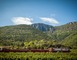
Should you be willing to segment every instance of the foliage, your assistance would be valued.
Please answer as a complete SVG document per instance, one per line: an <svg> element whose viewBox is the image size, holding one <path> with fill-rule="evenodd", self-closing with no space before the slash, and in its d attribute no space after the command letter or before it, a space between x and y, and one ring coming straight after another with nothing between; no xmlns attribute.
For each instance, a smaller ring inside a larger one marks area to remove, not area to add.
<svg viewBox="0 0 77 60"><path fill-rule="evenodd" d="M56 40L60 42L57 43L59 43L72 48L77 48L77 22L72 22L68 23L64 25L53 27L56 29L51 33L50 31L46 32L50 37L51 35L52 40Z"/></svg>
<svg viewBox="0 0 77 60"><path fill-rule="evenodd" d="M0 27L0 45L6 45L4 46L11 45L22 45L20 44L24 43L24 41L38 40L44 39L42 40L47 40L52 39L44 33L36 29L31 26L27 25L17 25L15 26L10 26Z"/></svg>
<svg viewBox="0 0 77 60"><path fill-rule="evenodd" d="M61 44L68 46L70 46L72 48L77 48L77 32L73 32L75 33L70 34L68 37L63 40ZM67 43L67 41L68 41L68 42Z"/></svg>
<svg viewBox="0 0 77 60"><path fill-rule="evenodd" d="M54 43L53 39L52 41L48 40L50 41L41 40L37 41L38 40L34 40L32 41L26 42L28 41L24 42L24 44L26 48L39 49L46 49L50 47L52 47L52 46Z"/></svg>

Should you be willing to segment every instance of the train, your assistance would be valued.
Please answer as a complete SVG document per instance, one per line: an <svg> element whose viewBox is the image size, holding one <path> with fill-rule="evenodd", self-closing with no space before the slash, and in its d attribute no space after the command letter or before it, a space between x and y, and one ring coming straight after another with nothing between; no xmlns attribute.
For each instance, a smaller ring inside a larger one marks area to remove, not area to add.
<svg viewBox="0 0 77 60"><path fill-rule="evenodd" d="M70 49L66 48L54 48L42 49L10 49L2 48L1 50L0 48L0 52L70 52Z"/></svg>

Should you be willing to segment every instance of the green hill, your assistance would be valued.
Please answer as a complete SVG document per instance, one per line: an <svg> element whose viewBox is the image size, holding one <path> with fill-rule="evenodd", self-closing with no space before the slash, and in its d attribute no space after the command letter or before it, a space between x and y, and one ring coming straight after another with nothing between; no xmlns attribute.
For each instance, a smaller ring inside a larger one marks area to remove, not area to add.
<svg viewBox="0 0 77 60"><path fill-rule="evenodd" d="M49 40L51 38L49 37L44 33L36 29L29 25L16 25L14 26L10 26L0 27L0 45L15 45L19 43L17 43L18 41L21 45L21 42L35 40L43 40L41 39L45 40Z"/></svg>
<svg viewBox="0 0 77 60"><path fill-rule="evenodd" d="M44 32L49 36L50 36L52 40L56 40L58 43L56 44L59 44L67 46L73 48L77 48L77 31L76 33L77 29L77 22L71 22L60 26L56 26L54 27L49 25L41 24L34 24L34 26L32 26L39 30L40 30ZM46 31L46 29L47 29L47 30ZM43 30L44 30L45 31L43 31Z"/></svg>
<svg viewBox="0 0 77 60"><path fill-rule="evenodd" d="M0 45L7 45L5 46L9 45L13 45L11 46L16 45L18 46L23 45L24 42L27 41L43 40L47 41L50 40L51 43L53 40L53 43L49 45L56 44L60 44L74 48L77 48L77 22L71 22L60 26L54 26L56 27L53 26L40 23L38 23L30 25L18 25L10 26L0 27Z"/></svg>
<svg viewBox="0 0 77 60"><path fill-rule="evenodd" d="M75 32L76 31L73 32L61 42L62 45L69 46L72 48L77 48L77 31Z"/></svg>
<svg viewBox="0 0 77 60"><path fill-rule="evenodd" d="M77 22L71 22L69 23L68 23L64 25L54 27L55 30L53 32L49 31L47 33L52 39L57 40L63 40L71 34L71 32L77 31Z"/></svg>
<svg viewBox="0 0 77 60"><path fill-rule="evenodd" d="M58 42L62 44L62 45L69 46L72 48L77 48L77 22L71 22L69 23L68 23L64 25L54 27L55 29L52 33L49 31L46 33L49 34L50 37L54 40L60 41Z"/></svg>

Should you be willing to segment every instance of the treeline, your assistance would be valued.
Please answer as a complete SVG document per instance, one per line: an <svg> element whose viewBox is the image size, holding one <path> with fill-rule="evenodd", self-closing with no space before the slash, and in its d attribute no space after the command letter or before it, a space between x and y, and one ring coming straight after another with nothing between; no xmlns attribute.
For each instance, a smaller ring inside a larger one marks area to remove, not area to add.
<svg viewBox="0 0 77 60"><path fill-rule="evenodd" d="M47 40L49 41L43 40L34 40L32 41L26 41L19 46L22 46L18 49L22 49L23 48L24 49L42 49L55 48L65 48L63 47L68 48L72 48L70 46L66 46L66 45L59 44L59 42L55 40ZM21 47L22 47L22 48L21 48Z"/></svg>

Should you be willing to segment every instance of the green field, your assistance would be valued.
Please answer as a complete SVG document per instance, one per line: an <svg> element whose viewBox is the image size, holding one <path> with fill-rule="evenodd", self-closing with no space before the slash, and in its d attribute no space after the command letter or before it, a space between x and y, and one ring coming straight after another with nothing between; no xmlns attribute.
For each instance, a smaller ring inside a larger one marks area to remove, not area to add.
<svg viewBox="0 0 77 60"><path fill-rule="evenodd" d="M36 53L30 52L26 52L28 53L22 52L15 52L17 53L11 52L6 53L4 52L0 52L0 60L77 60L77 49L73 50L71 50L71 52L64 53L62 52L45 52L47 53L43 52L39 53L41 52L34 52Z"/></svg>

